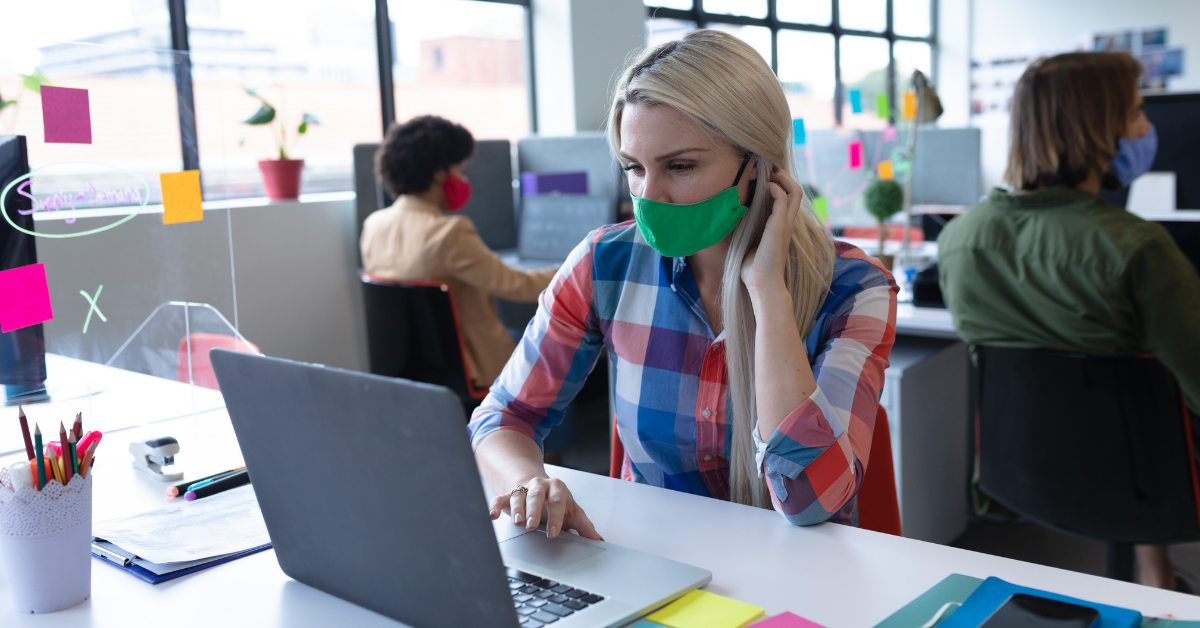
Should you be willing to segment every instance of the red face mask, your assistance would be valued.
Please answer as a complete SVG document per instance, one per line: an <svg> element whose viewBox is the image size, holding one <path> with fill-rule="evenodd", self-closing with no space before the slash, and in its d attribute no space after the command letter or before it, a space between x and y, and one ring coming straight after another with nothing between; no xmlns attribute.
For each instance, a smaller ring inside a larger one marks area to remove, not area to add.
<svg viewBox="0 0 1200 628"><path fill-rule="evenodd" d="M446 204L446 210L452 212L458 211L466 205L471 195L471 185L469 181L448 173L446 178L442 184L442 189Z"/></svg>

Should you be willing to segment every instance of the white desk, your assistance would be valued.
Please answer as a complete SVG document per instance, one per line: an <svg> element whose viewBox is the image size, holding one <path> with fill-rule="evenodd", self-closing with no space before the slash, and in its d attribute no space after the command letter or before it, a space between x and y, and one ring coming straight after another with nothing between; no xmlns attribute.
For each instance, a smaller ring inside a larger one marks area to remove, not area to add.
<svg viewBox="0 0 1200 628"><path fill-rule="evenodd" d="M897 309L896 334L901 335L919 336L950 339L959 339L948 309L934 308L916 307L909 303L899 303Z"/></svg>
<svg viewBox="0 0 1200 628"><path fill-rule="evenodd" d="M831 628L869 628L951 573L983 577L994 575L1026 585L1136 609L1151 616L1172 613L1182 619L1200 619L1200 598L830 524L806 528L791 527L776 513L559 468L551 472L567 482L608 541L709 569L715 574L708 590L767 608L771 615L788 609ZM257 627L398 626L395 622L288 579L280 570L271 550L155 586L93 560L92 600L70 610L48 615L14 615L8 595L6 575L0 572L0 625L8 627L47 626L95 628L164 625L172 627L253 626ZM193 467L197 475L234 465L241 458L225 411L216 411L107 434L96 468L94 517L99 520L165 506L164 486L131 469L125 449L130 441L169 433L179 438L184 454L206 464ZM11 463L19 456L7 456L0 463Z"/></svg>
<svg viewBox="0 0 1200 628"><path fill-rule="evenodd" d="M83 413L85 429L109 432L224 407L223 397L218 391L111 367L54 354L46 354L47 377L46 386L51 395L50 401L24 404L31 432L37 422L46 438L57 437L59 421L69 425L78 411ZM0 431L0 455L23 450L24 445L20 430L6 426L17 426L18 406L0 406Z"/></svg>

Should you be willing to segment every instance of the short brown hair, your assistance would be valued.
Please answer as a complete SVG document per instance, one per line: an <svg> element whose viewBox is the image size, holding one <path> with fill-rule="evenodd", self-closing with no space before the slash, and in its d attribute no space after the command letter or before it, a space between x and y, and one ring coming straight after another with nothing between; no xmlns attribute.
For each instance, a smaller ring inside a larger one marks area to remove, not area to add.
<svg viewBox="0 0 1200 628"><path fill-rule="evenodd" d="M375 172L385 190L394 197L406 194L419 194L429 189L437 172L463 162L473 155L475 147L475 141L471 133L463 126L437 116L427 115L414 118L402 124L392 124L375 157Z"/></svg>
<svg viewBox="0 0 1200 628"><path fill-rule="evenodd" d="M1010 147L1005 182L1016 189L1031 190L1060 185L1073 187L1084 181L1094 172L1106 173L1110 162L1116 155L1118 137L1122 135L1136 110L1135 92L1141 72L1140 64L1128 54L1111 52L1080 52L1039 59L1029 66L1018 81L1011 100Z"/></svg>

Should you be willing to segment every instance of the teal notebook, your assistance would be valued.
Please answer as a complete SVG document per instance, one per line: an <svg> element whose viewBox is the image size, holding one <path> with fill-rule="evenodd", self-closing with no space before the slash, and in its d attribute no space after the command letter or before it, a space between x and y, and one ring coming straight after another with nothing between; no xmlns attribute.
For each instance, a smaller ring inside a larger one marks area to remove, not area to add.
<svg viewBox="0 0 1200 628"><path fill-rule="evenodd" d="M962 604L984 581L980 579L958 574L952 574L878 624L873 628L919 628L931 620L947 602ZM1200 621L1192 621L1152 618L1143 618L1141 628L1200 628ZM952 607L946 611L932 628L940 628L958 607Z"/></svg>

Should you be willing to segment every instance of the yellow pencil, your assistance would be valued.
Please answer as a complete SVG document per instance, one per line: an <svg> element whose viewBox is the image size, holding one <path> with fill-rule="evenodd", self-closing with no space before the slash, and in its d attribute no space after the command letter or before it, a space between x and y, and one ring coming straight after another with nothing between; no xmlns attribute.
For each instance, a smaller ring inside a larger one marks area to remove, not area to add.
<svg viewBox="0 0 1200 628"><path fill-rule="evenodd" d="M53 479L61 484L61 468L58 462L58 457L52 448L47 451L49 455L48 460L51 468L51 472Z"/></svg>

